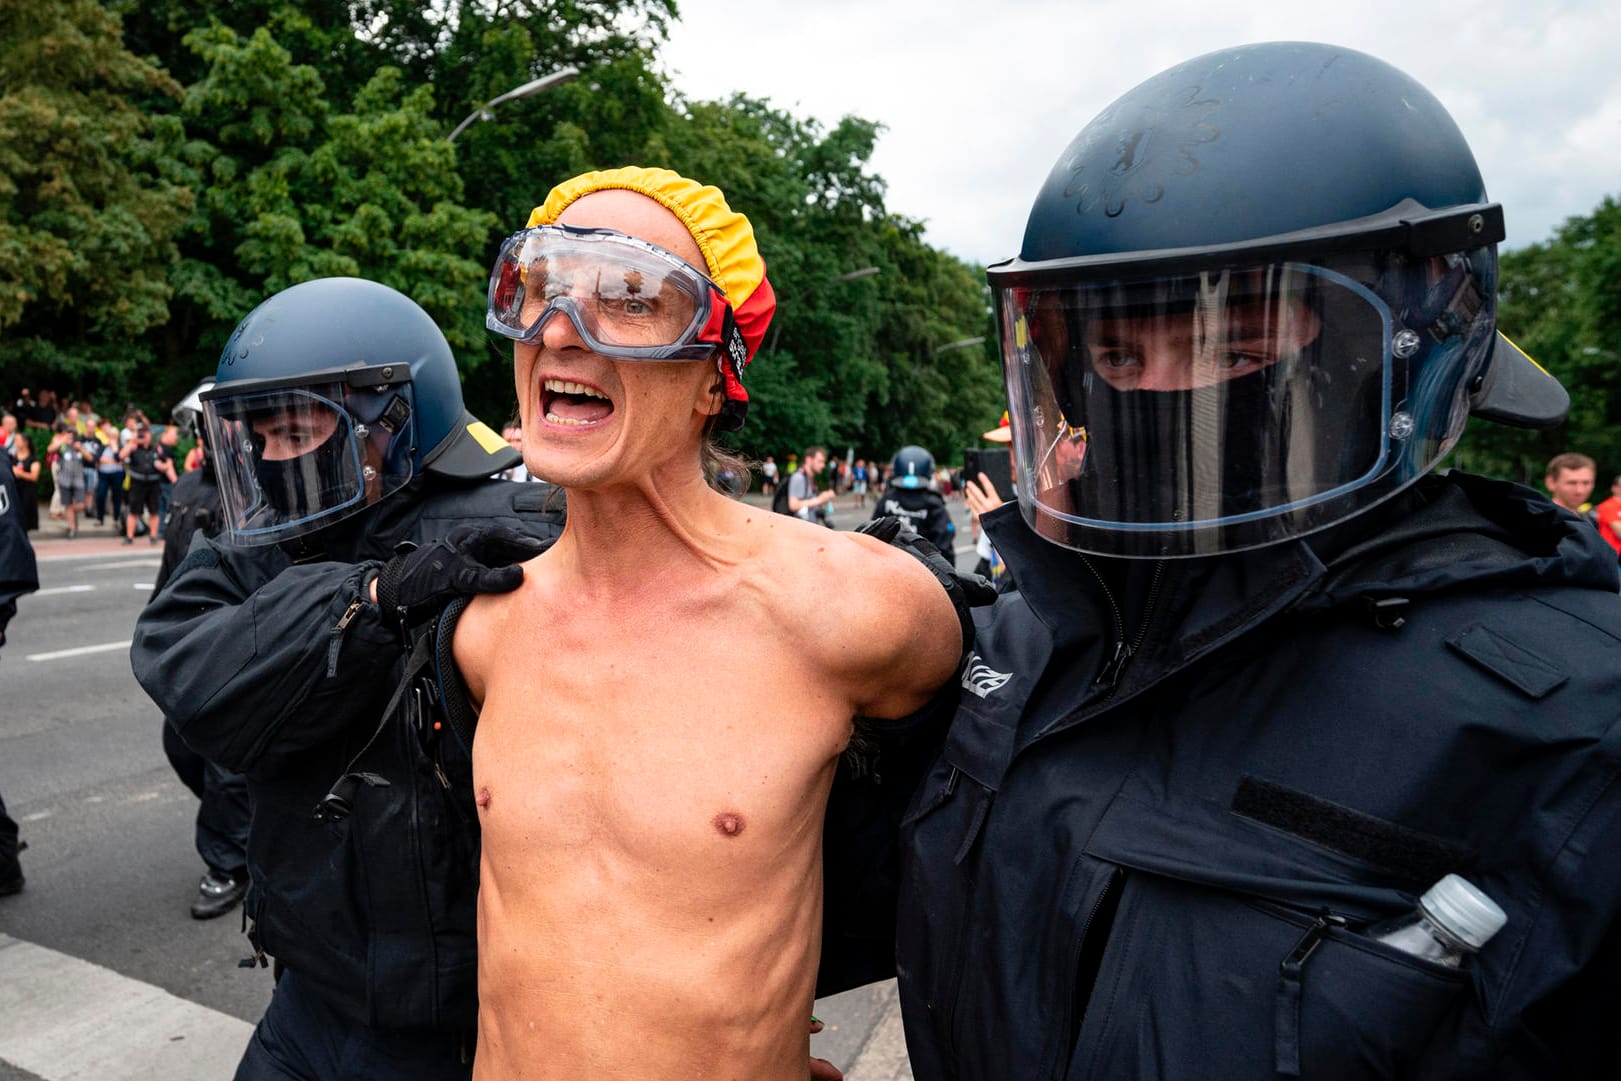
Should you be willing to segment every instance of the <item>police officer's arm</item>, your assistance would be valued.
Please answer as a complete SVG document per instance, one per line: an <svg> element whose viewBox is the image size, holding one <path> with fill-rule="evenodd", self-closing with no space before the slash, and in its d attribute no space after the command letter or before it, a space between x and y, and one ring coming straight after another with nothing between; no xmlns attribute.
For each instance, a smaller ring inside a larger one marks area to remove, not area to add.
<svg viewBox="0 0 1621 1081"><path fill-rule="evenodd" d="M401 631L385 625L378 607L365 599L365 588L378 563L289 565L274 548L234 554L211 541L199 541L163 592L156 596L138 618L131 655L134 674L187 744L217 764L242 773L273 774L304 751L361 724L373 724L391 689L390 671L403 652Z"/></svg>

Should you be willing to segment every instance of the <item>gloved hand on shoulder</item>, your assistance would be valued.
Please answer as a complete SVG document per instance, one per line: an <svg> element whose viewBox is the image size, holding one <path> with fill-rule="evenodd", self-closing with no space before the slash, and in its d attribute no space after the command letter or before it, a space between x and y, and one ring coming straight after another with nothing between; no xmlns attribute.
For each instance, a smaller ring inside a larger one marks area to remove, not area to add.
<svg viewBox="0 0 1621 1081"><path fill-rule="evenodd" d="M857 527L856 531L903 550L917 559L930 571L945 590L957 613L962 630L965 654L972 646L975 633L969 609L992 604L997 596L997 589L987 578L971 572L961 572L930 542L922 537L901 517L890 515L871 520Z"/></svg>
<svg viewBox="0 0 1621 1081"><path fill-rule="evenodd" d="M523 582L523 569L516 564L540 554L549 545L540 539L507 526L493 525L460 525L445 538L420 546L402 544L382 567L375 581L375 596L385 622L395 625L415 623L436 613L456 597L513 591Z"/></svg>

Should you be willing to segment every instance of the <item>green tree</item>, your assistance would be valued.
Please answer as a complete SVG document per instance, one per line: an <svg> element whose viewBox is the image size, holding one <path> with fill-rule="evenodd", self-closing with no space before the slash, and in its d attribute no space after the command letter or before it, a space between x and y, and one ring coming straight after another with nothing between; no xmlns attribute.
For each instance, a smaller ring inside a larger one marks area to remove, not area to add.
<svg viewBox="0 0 1621 1081"><path fill-rule="evenodd" d="M175 182L176 126L144 116L130 101L140 95L178 95L180 89L164 72L134 56L123 47L118 18L89 0L46 3L0 0L0 223L0 367L9 386L51 381L122 397L137 380L137 370L152 354L136 338L166 321L171 290L166 277L175 255L173 237L191 202L191 191Z"/></svg>
<svg viewBox="0 0 1621 1081"><path fill-rule="evenodd" d="M391 285L418 301L439 322L462 362L471 368L487 355L480 311L486 271L481 255L494 215L463 207L454 152L431 113L432 87L407 88L398 69L381 67L355 95L346 113L331 110L319 72L298 63L265 27L246 37L220 24L188 35L190 46L207 61L207 73L187 91L182 115L192 134L183 155L202 198L188 223L176 272L176 318L165 337L167 355L188 383L209 370L230 328L260 299L297 282L332 275L359 275Z"/></svg>
<svg viewBox="0 0 1621 1081"><path fill-rule="evenodd" d="M1520 431L1476 419L1451 459L1457 466L1540 486L1548 459L1568 449L1588 454L1598 460L1601 493L1610 477L1621 472L1621 203L1607 196L1590 215L1569 218L1550 240L1502 254L1498 321L1501 330L1561 381L1571 395L1572 407L1567 423L1546 431Z"/></svg>

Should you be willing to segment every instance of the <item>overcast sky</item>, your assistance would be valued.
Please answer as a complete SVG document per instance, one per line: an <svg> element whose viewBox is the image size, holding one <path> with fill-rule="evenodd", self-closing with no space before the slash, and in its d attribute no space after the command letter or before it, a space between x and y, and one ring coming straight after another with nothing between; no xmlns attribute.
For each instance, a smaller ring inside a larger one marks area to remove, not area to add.
<svg viewBox="0 0 1621 1081"><path fill-rule="evenodd" d="M1476 0L1471 4L1430 0L1271 0L1247 5L1161 0L809 0L679 0L683 16L662 56L679 89L696 98L723 98L739 90L827 126L850 113L885 124L871 168L887 181L889 210L926 222L928 240L964 258L990 263L1016 252L1033 195L1068 142L1101 108L1145 78L1183 59L1228 46L1264 40L1314 40L1350 46L1390 62L1425 84L1451 112L1476 154L1490 196L1504 205L1510 247L1546 239L1567 216L1589 213L1605 194L1621 194L1621 3L1572 0Z"/></svg>

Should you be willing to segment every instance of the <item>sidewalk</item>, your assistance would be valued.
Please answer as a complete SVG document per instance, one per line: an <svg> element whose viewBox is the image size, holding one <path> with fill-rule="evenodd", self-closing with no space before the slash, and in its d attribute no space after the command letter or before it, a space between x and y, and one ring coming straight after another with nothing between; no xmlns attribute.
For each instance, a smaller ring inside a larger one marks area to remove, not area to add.
<svg viewBox="0 0 1621 1081"><path fill-rule="evenodd" d="M50 519L42 505L39 529L28 534L38 560L49 560L80 557L159 553L162 545L150 545L146 537L137 537L132 547L123 545L123 522L115 529L110 515L105 525L98 525L92 515L80 514L78 536L70 540L65 520Z"/></svg>

